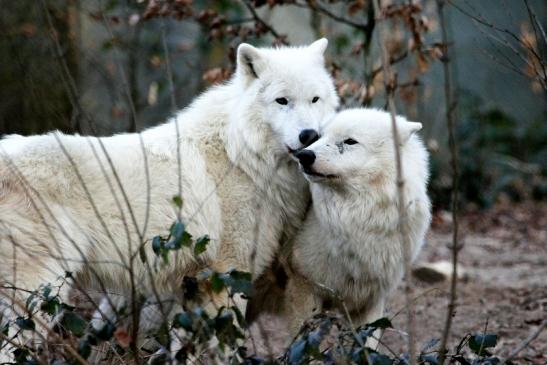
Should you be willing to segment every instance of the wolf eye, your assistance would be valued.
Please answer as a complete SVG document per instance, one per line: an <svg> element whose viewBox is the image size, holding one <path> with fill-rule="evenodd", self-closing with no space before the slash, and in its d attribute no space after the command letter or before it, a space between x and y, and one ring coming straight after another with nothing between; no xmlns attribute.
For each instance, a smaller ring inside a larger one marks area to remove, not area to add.
<svg viewBox="0 0 547 365"><path fill-rule="evenodd" d="M351 138L347 138L349 139L344 140L344 144L351 145L353 145L359 143L355 140Z"/></svg>
<svg viewBox="0 0 547 365"><path fill-rule="evenodd" d="M313 96L312 103L316 103L320 98L317 96L315 96L314 98Z"/></svg>
<svg viewBox="0 0 547 365"><path fill-rule="evenodd" d="M288 100L286 98L283 97L275 99L276 102L281 105L286 105L288 104Z"/></svg>

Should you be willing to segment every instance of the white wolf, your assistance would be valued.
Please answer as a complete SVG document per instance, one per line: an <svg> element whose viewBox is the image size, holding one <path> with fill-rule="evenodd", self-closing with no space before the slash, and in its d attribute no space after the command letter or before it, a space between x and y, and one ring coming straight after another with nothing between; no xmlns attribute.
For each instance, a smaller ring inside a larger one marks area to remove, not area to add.
<svg viewBox="0 0 547 365"><path fill-rule="evenodd" d="M330 306L341 309L338 299L342 298L356 324L365 324L383 316L385 299L401 280L404 270L403 250L398 231L398 198L396 184L396 169L390 115L382 111L367 109L349 109L341 112L330 122L319 140L296 154L306 177L311 183L312 206L301 229L295 237L290 264L292 269L287 286L285 308L291 331L294 335L302 323L316 310L326 309ZM419 123L410 122L398 116L396 121L401 139L402 162L405 182L404 187L409 220L409 250L413 260L422 246L430 221L430 202L427 195L426 186L428 178L428 156L423 144L415 134L423 126Z"/></svg>
<svg viewBox="0 0 547 365"><path fill-rule="evenodd" d="M23 289L34 290L41 284L53 282L67 271L73 273L80 286L102 290L100 282L111 292L150 294L152 284L162 296L181 295L180 282L185 275L192 275L207 265L218 271L233 269L249 271L257 278L271 262L281 242L290 238L303 219L309 198L308 186L289 152L299 149L317 139L317 132L324 120L334 113L339 101L332 80L324 65L324 55L328 40L321 39L306 47L256 48L245 43L238 47L236 73L227 84L211 88L168 123L137 134L125 134L102 138L94 138L54 133L29 137L9 136L0 142L0 282ZM155 235L166 234L178 213L171 199L180 193L183 202L181 216L189 232L196 238L208 234L211 240L205 253L196 258L190 250L180 250L151 280L150 272L139 256L143 251L151 264L155 257L149 245L139 249ZM3 290L4 297L11 297L12 291ZM182 173L178 175L178 154ZM177 141L177 124L181 133ZM128 272L132 266L133 278Z"/></svg>

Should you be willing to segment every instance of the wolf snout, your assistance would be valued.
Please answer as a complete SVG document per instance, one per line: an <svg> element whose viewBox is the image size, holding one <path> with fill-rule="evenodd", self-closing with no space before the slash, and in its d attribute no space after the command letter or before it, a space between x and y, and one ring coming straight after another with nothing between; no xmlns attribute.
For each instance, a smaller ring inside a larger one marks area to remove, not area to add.
<svg viewBox="0 0 547 365"><path fill-rule="evenodd" d="M299 151L295 154L295 156L299 161L303 168L308 168L312 166L316 158L314 151L304 149Z"/></svg>
<svg viewBox="0 0 547 365"><path fill-rule="evenodd" d="M299 137L300 142L302 143L304 147L306 147L310 145L319 139L319 135L317 131L313 129L305 129L300 132Z"/></svg>

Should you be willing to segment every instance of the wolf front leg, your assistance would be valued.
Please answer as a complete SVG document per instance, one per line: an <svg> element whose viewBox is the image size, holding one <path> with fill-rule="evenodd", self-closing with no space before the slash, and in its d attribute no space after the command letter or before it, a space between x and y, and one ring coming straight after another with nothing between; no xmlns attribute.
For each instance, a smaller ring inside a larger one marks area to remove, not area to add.
<svg viewBox="0 0 547 365"><path fill-rule="evenodd" d="M315 294L313 285L303 277L294 274L289 277L286 289L286 293L284 303L284 315L288 322L289 331L291 338L295 337L306 320L322 310L322 300Z"/></svg>
<svg viewBox="0 0 547 365"><path fill-rule="evenodd" d="M363 311L356 315L352 319L355 326L360 326L371 323L383 317L384 315L385 299L381 299L376 302L368 309ZM384 330L378 329L372 335L367 338L365 345L370 348L376 350L379 344L379 340Z"/></svg>

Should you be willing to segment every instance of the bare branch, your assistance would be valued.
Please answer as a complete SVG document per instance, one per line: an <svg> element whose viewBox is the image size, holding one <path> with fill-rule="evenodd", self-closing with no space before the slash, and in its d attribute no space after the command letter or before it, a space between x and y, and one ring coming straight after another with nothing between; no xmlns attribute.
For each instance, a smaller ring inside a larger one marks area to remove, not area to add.
<svg viewBox="0 0 547 365"><path fill-rule="evenodd" d="M378 23L378 40L383 67L384 82L387 96L387 102L391 118L391 122L396 165L397 179L398 210L399 216L398 229L404 258L405 270L405 299L407 306L407 329L408 333L409 361L410 365L414 365L416 361L415 326L414 302L412 299L412 295L410 259L410 247L408 225L407 209L404 186L405 183L404 178L400 145L400 140L396 120L396 111L394 97L393 73L390 68L389 56L386 46L385 29L385 22L380 5L379 0L373 0L375 16Z"/></svg>
<svg viewBox="0 0 547 365"><path fill-rule="evenodd" d="M488 37L503 45L513 52L518 57L536 74L537 80L547 92L547 61L539 53L541 52L534 45L518 36L515 32L498 26L489 21L474 9L473 6L466 1L467 5L478 15L475 15L458 5L452 0L447 0L449 4L476 23L499 33L507 35L511 39L522 49L527 53L523 55L520 50L516 48L508 39L497 37L494 33L486 33L478 27L479 31ZM546 38L544 30L526 0L524 0L534 32L534 36L536 44L540 41L537 36L538 28L542 35L544 43Z"/></svg>
<svg viewBox="0 0 547 365"><path fill-rule="evenodd" d="M247 8L251 14L256 23L261 25L278 40L281 44L288 45L288 43L286 40L286 35L282 35L278 33L275 29L260 17L256 11L252 3L248 0L243 0L244 3Z"/></svg>
<svg viewBox="0 0 547 365"><path fill-rule="evenodd" d="M538 28L542 37L544 43L547 44L547 36L545 30L542 25L540 21L538 20L537 16L533 10L529 5L528 0L524 0L525 4L531 20L532 20L532 24L533 26Z"/></svg>
<svg viewBox="0 0 547 365"><path fill-rule="evenodd" d="M449 62L447 26L444 11L445 0L437 0L439 19L442 36L443 50L443 54L441 59L443 66L445 105L446 120L448 132L448 140L451 158L452 180L452 219L453 225L451 255L452 253L452 270L449 302L443 330L440 348L439 363L443 365L445 360L445 352L453 317L455 311L457 298L458 262L458 253L461 248L459 240L459 229L458 212L459 198L458 194L459 186L459 177L457 148L454 129L455 127L454 112L456 105L453 95L452 77Z"/></svg>
<svg viewBox="0 0 547 365"><path fill-rule="evenodd" d="M365 24L360 23L336 14L324 7L317 1L313 1L305 0L305 3L301 3L296 0L292 5L303 8L307 8L315 12L318 12L340 23L345 24L354 28L357 28L361 30L367 30L374 27L373 22Z"/></svg>

